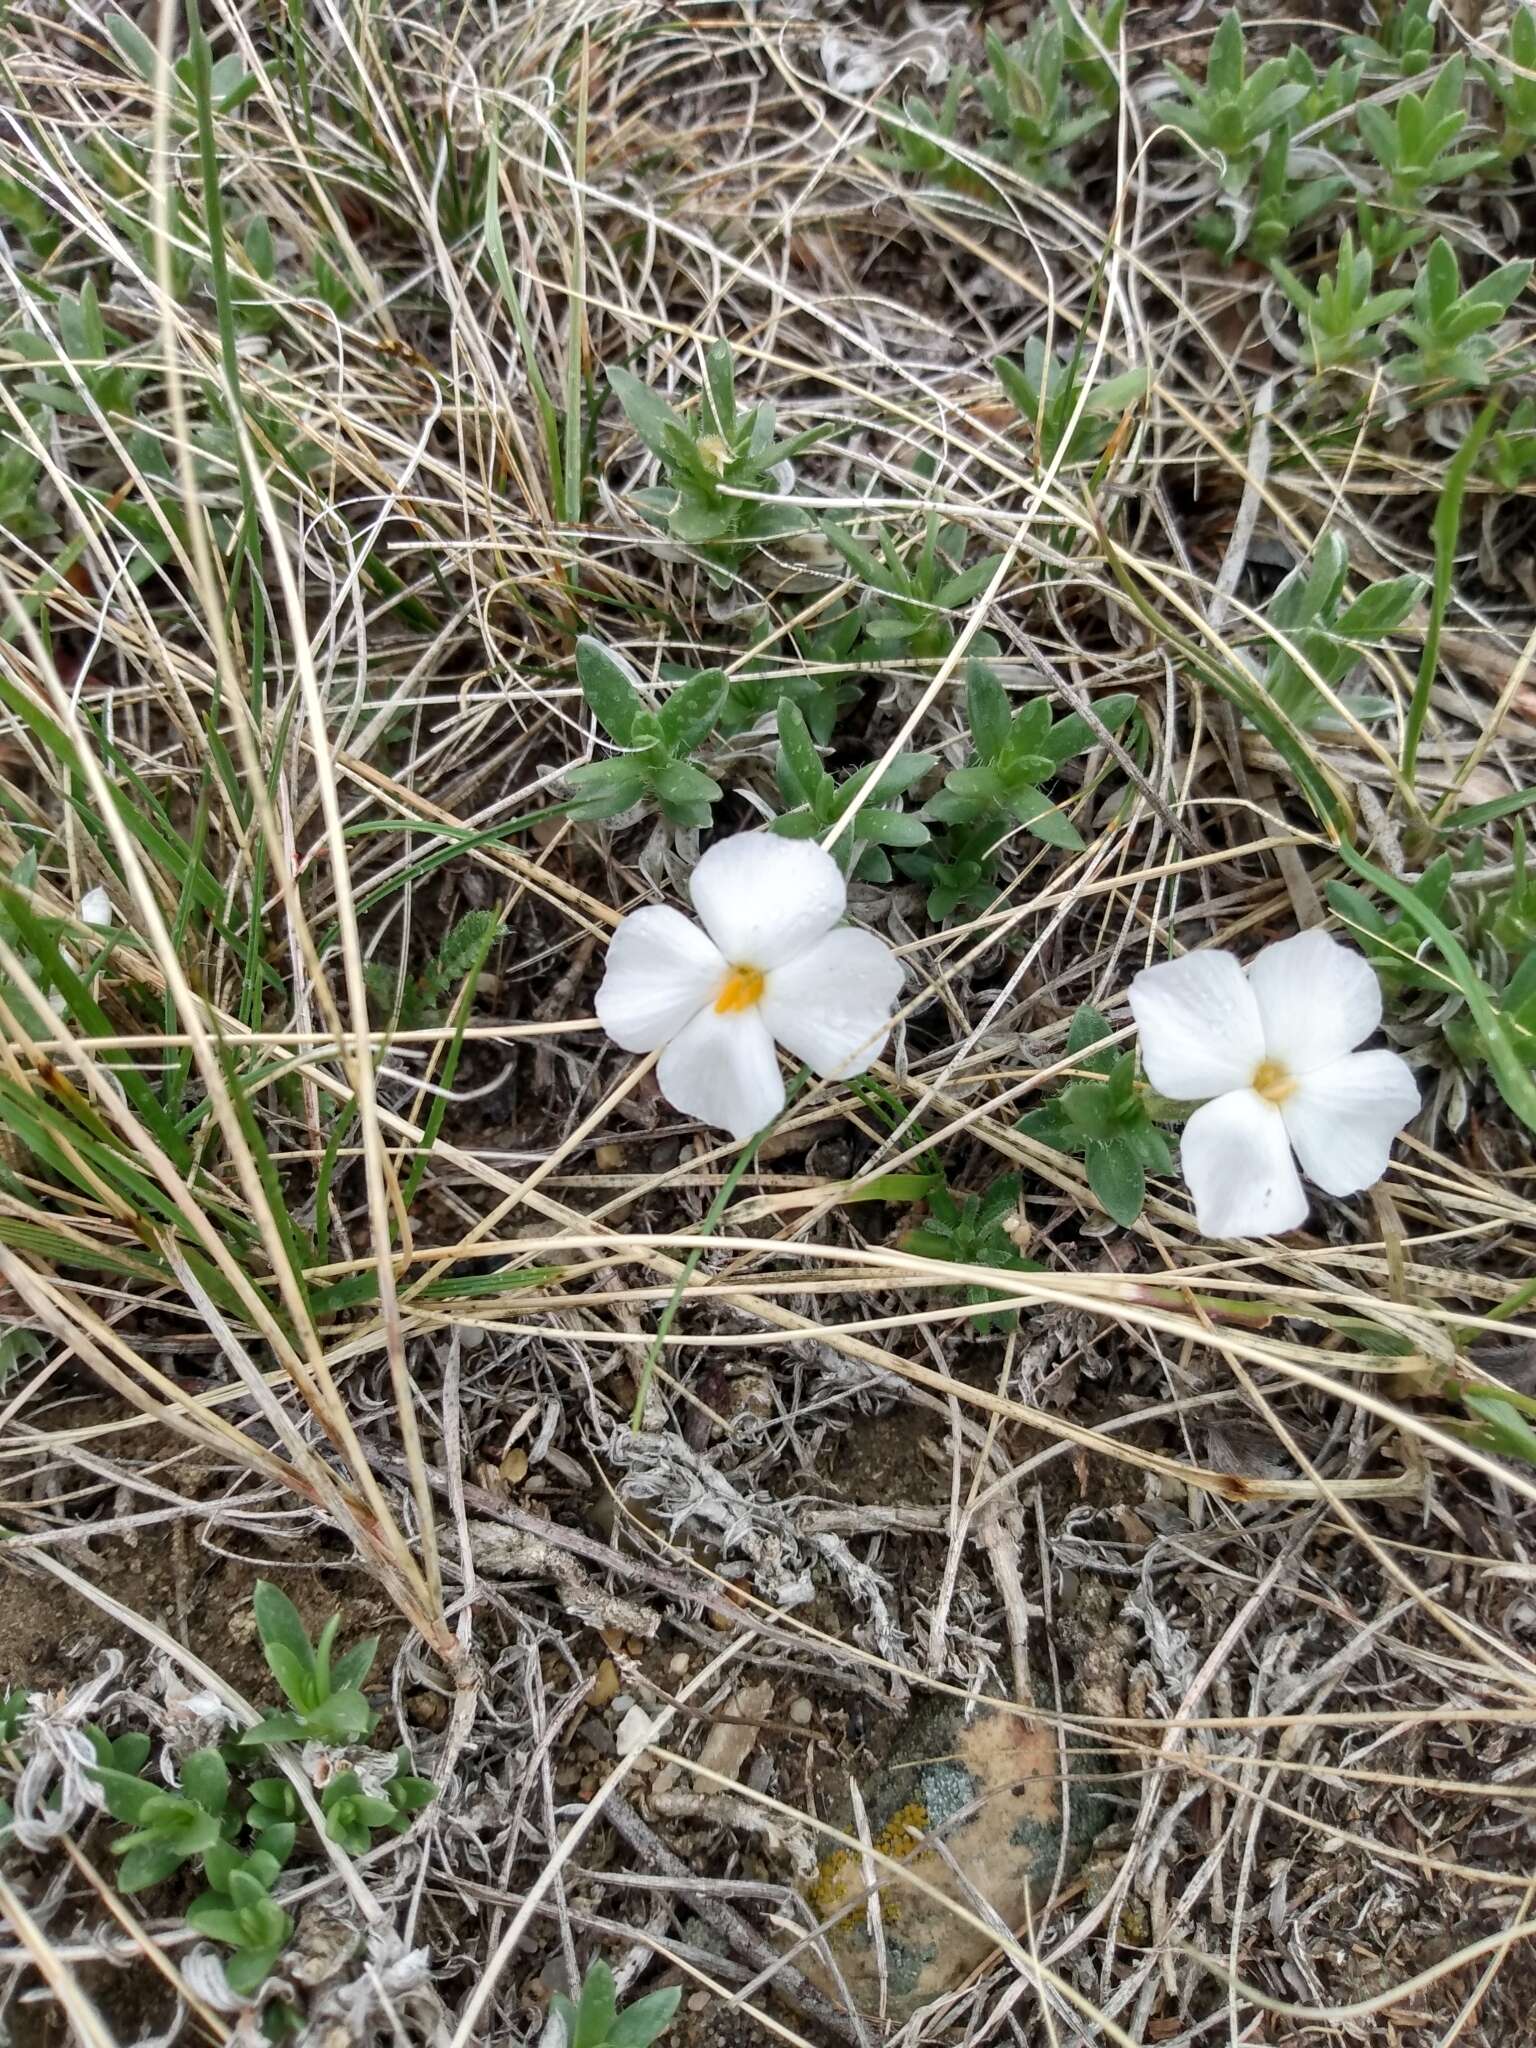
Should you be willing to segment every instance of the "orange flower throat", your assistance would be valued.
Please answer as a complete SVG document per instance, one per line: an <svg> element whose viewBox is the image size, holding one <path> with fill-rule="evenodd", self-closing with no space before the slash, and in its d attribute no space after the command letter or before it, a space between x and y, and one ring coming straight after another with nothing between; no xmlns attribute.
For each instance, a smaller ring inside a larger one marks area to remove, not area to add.
<svg viewBox="0 0 1536 2048"><path fill-rule="evenodd" d="M717 1014L728 1014L743 1011L756 1006L761 1000L764 990L764 974L756 968L733 965L716 998L714 1008Z"/></svg>

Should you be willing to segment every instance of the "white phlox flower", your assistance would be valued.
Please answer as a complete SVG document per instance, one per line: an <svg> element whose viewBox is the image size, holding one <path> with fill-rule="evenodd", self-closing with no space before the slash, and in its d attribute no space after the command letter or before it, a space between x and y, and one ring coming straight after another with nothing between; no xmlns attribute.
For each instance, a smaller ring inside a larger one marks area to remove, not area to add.
<svg viewBox="0 0 1536 2048"><path fill-rule="evenodd" d="M816 843L751 831L717 842L698 860L688 887L703 930L671 906L645 906L625 917L612 935L595 1011L608 1036L628 1052L662 1051L656 1072L660 1092L672 1107L743 1140L774 1118L786 1099L775 1044L826 1080L865 1072L884 1048L903 975L889 947L872 932L839 924L846 907L845 881L834 859Z"/></svg>
<svg viewBox="0 0 1536 2048"><path fill-rule="evenodd" d="M1320 931L1308 931L1261 950L1246 971L1229 951L1202 951L1141 971L1132 982L1128 1001L1140 1034L1142 1065L1153 1088L1174 1099L1202 1102L1183 1129L1180 1156L1202 1234L1215 1238L1248 1237L1291 1230L1304 1222L1309 1205L1296 1167L1332 1196L1346 1196L1372 1186L1386 1171L1393 1140L1419 1108L1419 1091L1405 1060L1389 1050L1355 1051L1380 1025L1382 1004L1378 977L1362 955Z"/></svg>

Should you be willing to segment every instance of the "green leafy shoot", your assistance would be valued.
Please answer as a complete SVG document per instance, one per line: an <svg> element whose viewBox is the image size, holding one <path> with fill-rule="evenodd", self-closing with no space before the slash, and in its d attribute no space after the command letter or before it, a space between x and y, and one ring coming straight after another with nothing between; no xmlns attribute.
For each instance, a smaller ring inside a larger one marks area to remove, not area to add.
<svg viewBox="0 0 1536 2048"><path fill-rule="evenodd" d="M327 1835L353 1857L365 1855L371 1846L373 1831L384 1829L398 1833L400 1816L392 1800L368 1791L355 1771L348 1770L336 1773L325 1787L321 1800Z"/></svg>
<svg viewBox="0 0 1536 2048"><path fill-rule="evenodd" d="M1119 1052L1105 1042L1113 1035L1105 1018L1090 1005L1078 1008L1069 1029L1065 1052L1086 1072L1052 1100L1020 1118L1018 1129L1052 1149L1082 1158L1092 1193L1113 1220L1128 1228L1143 1211L1148 1173L1169 1175L1173 1164L1168 1142L1153 1120L1153 1102L1136 1080L1134 1050Z"/></svg>
<svg viewBox="0 0 1536 2048"><path fill-rule="evenodd" d="M402 1031L438 1022L446 1006L469 975L478 974L493 945L505 934L496 913L484 909L469 912L459 919L419 973L402 979L398 970L377 962L368 963L365 976L371 997Z"/></svg>
<svg viewBox="0 0 1536 2048"><path fill-rule="evenodd" d="M616 367L608 371L609 382L637 436L660 464L666 482L633 492L633 501L677 542L696 552L715 583L728 587L755 549L807 531L807 516L784 501L792 487L794 459L837 429L826 424L779 442L774 407L766 401L746 410L737 405L731 347L722 339L711 346L704 357L704 387L695 414L686 420L630 371Z"/></svg>
<svg viewBox="0 0 1536 2048"><path fill-rule="evenodd" d="M1158 112L1212 163L1220 192L1234 198L1250 184L1273 132L1306 96L1307 85L1288 76L1286 60L1278 57L1263 61L1251 77L1246 75L1244 37L1241 19L1234 8L1225 15L1212 40L1204 83L1199 85L1170 63L1167 67L1179 90L1180 100L1159 103Z"/></svg>
<svg viewBox="0 0 1536 2048"><path fill-rule="evenodd" d="M977 90L991 126L982 143L984 152L1024 179L1059 189L1072 182L1068 157L1073 146L1106 122L1110 110L1101 99L1081 103L1065 63L1065 38L1062 22L1041 16L1022 39L1008 44L992 29L985 33L986 72L977 77Z"/></svg>
<svg viewBox="0 0 1536 2048"><path fill-rule="evenodd" d="M649 2048L672 2022L681 1997L681 1989L675 1986L649 1994L618 2012L615 1980L607 1964L599 1959L589 1964L576 2003L561 1993L552 1994L551 2005L565 2029L566 2048Z"/></svg>
<svg viewBox="0 0 1536 2048"><path fill-rule="evenodd" d="M1070 355L1048 351L1040 338L1032 336L1025 342L1022 363L1000 355L992 365L1006 394L1033 435L1035 457L1041 469L1050 466L1060 452L1065 467L1098 461L1124 416L1148 390L1148 372L1140 367L1086 387L1087 351L1082 341Z"/></svg>
<svg viewBox="0 0 1536 2048"><path fill-rule="evenodd" d="M1424 192L1448 186L1501 160L1501 150L1491 145L1457 151L1453 147L1470 119L1462 103L1465 80L1465 61L1458 55L1442 67L1425 93L1405 92L1389 107L1367 99L1356 112L1361 137L1386 174L1390 201L1399 208L1413 206Z"/></svg>
<svg viewBox="0 0 1536 2048"><path fill-rule="evenodd" d="M788 635L792 653L759 657L738 668L729 680L725 705L716 726L721 737L730 738L752 730L774 717L780 700L787 698L799 708L818 746L828 746L836 722L863 694L852 676L852 658L863 627L859 612L850 608Z"/></svg>
<svg viewBox="0 0 1536 2048"><path fill-rule="evenodd" d="M1528 154L1536 143L1536 13L1528 3L1513 10L1499 62L1479 61L1475 67L1497 103L1502 120L1501 154L1508 163Z"/></svg>
<svg viewBox="0 0 1536 2048"><path fill-rule="evenodd" d="M722 787L689 758L713 732L726 705L730 685L720 669L702 671L672 690L658 710L652 710L641 694L639 678L627 660L595 638L582 635L577 644L577 670L583 694L599 725L624 752L610 759L584 764L569 771L565 782L576 798L570 814L580 819L601 819L646 804L679 827L707 828Z"/></svg>
<svg viewBox="0 0 1536 2048"><path fill-rule="evenodd" d="M1411 574L1367 587L1349 602L1343 594L1349 568L1347 549L1341 536L1331 529L1320 538L1313 556L1293 569L1276 591L1267 609L1267 621L1289 643L1269 642L1264 681L1267 694L1278 709L1303 730L1323 729L1340 722L1306 670L1309 668L1337 695L1363 657L1364 651L1400 630L1426 591L1424 580ZM1348 709L1360 719L1378 716L1390 706L1382 699L1345 699Z"/></svg>
<svg viewBox="0 0 1536 2048"><path fill-rule="evenodd" d="M1536 397L1524 397L1517 401L1503 421L1487 437L1479 469L1504 492L1513 493L1528 489L1536 480Z"/></svg>
<svg viewBox="0 0 1536 2048"><path fill-rule="evenodd" d="M1362 65L1373 77L1393 79L1417 77L1427 70L1435 54L1435 29L1430 17L1430 0L1380 0L1377 35L1346 35L1343 45L1346 55Z"/></svg>
<svg viewBox="0 0 1536 2048"><path fill-rule="evenodd" d="M1412 352L1392 358L1387 368L1398 381L1413 386L1445 386L1456 390L1481 389L1490 384L1499 343L1493 332L1528 284L1533 266L1529 260L1510 261L1469 287L1463 287L1459 262L1452 244L1443 236L1436 239L1414 281L1410 315L1401 319L1401 332L1412 344Z"/></svg>
<svg viewBox="0 0 1536 2048"><path fill-rule="evenodd" d="M1401 287L1378 292L1373 289L1374 266L1369 250L1358 248L1351 230L1343 231L1332 274L1320 273L1313 288L1276 260L1272 271L1304 322L1314 367L1319 373L1360 364L1378 357L1384 348L1383 325L1410 303L1412 291Z"/></svg>
<svg viewBox="0 0 1536 2048"><path fill-rule="evenodd" d="M888 169L953 185L969 184L974 176L956 153L960 113L972 78L964 66L956 66L950 74L943 98L936 108L915 92L904 95L899 111L887 106L879 111L880 131L885 148L872 154Z"/></svg>
<svg viewBox="0 0 1536 2048"><path fill-rule="evenodd" d="M28 328L13 328L3 337L7 349L40 372L59 371L67 361L84 391L65 375L39 375L18 381L12 388L17 399L59 413L90 417L94 408L111 422L132 419L134 398L147 379L149 370L125 359L130 347L122 333L108 326L102 314L95 285L88 277L77 295L60 294L53 309L58 341Z"/></svg>
<svg viewBox="0 0 1536 2048"><path fill-rule="evenodd" d="M109 38L132 71L145 83L153 86L158 69L156 47L149 37L121 12L108 15L104 24ZM213 111L221 116L231 114L257 91L260 79L245 71L238 53L231 53L212 64L210 84ZM193 55L189 53L174 61L170 69L171 114L174 126L184 133L196 127L196 81Z"/></svg>
<svg viewBox="0 0 1536 2048"><path fill-rule="evenodd" d="M1008 1174L996 1178L985 1192L957 1195L946 1186L934 1189L928 1194L926 1220L907 1230L901 1238L902 1249L923 1258L1023 1273L1041 1271L1039 1264L1023 1255L1008 1227L1020 1213L1022 1194L1020 1176ZM971 1320L979 1333L1011 1328L1017 1320L1016 1311L980 1313ZM965 1287L965 1301L980 1308L1000 1298L996 1291L974 1284Z"/></svg>
<svg viewBox="0 0 1536 2048"><path fill-rule="evenodd" d="M1120 78L1114 64L1126 15L1127 0L1108 0L1101 8L1087 0L1051 0L1062 35L1062 63L1065 74L1095 100L1108 117L1117 112L1120 96Z"/></svg>
<svg viewBox="0 0 1536 2048"><path fill-rule="evenodd" d="M829 522L824 533L866 587L861 606L865 644L857 651L862 659L881 662L899 660L938 663L954 648L958 628L954 614L977 598L989 585L1003 557L994 553L964 568L967 532L960 522L944 522L932 511L925 516L921 543L904 556L888 528L877 528L874 550L843 528ZM974 654L997 654L998 646L993 636L982 632L969 643Z"/></svg>
<svg viewBox="0 0 1536 2048"><path fill-rule="evenodd" d="M900 753L876 773L877 763L871 763L839 782L827 771L801 711L786 698L779 703L776 775L786 813L773 821L770 829L785 838L819 839L838 824L862 795L863 803L831 849L843 871L859 881L889 882L892 871L887 849L912 849L927 843L928 826L901 806L904 794L936 765L934 756L924 753Z"/></svg>
<svg viewBox="0 0 1536 2048"><path fill-rule="evenodd" d="M924 819L949 827L999 826L1005 830L1020 826L1047 843L1077 852L1085 844L1075 825L1043 789L1069 761L1102 743L1100 731L1077 711L1053 719L1048 698L1039 695L1014 712L1000 682L982 662L972 665L967 690L967 710L973 757L966 766L947 775L943 789L926 803ZM1101 729L1112 734L1132 715L1136 698L1126 692L1098 700L1093 709Z"/></svg>
<svg viewBox="0 0 1536 2048"><path fill-rule="evenodd" d="M227 1873L222 1889L206 1892L187 1909L186 1920L195 1930L235 1951L225 1959L225 1975L231 1991L241 1997L251 1997L270 1974L293 1932L293 1917L269 1896L269 1885L248 1868L234 1867Z"/></svg>
<svg viewBox="0 0 1536 2048"><path fill-rule="evenodd" d="M287 1699L290 1711L268 1716L240 1738L245 1746L263 1746L277 1742L316 1740L339 1745L368 1736L377 1718L361 1690L377 1650L377 1638L366 1638L333 1663L332 1653L342 1617L332 1615L313 1645L295 1605L279 1588L263 1579L254 1587L253 1608L266 1662Z"/></svg>
<svg viewBox="0 0 1536 2048"><path fill-rule="evenodd" d="M207 1855L239 1821L229 1804L229 1769L217 1749L200 1749L183 1761L179 1793L146 1781L133 1769L97 1762L88 1772L101 1789L110 1815L131 1825L128 1832L113 1839L110 1852L120 1859L118 1882L124 1893L133 1893L165 1880L194 1856ZM148 1754L148 1741L143 1738L141 1751L135 1743L140 1766Z"/></svg>
<svg viewBox="0 0 1536 2048"><path fill-rule="evenodd" d="M1292 170L1290 137L1286 126L1273 128L1260 161L1258 178L1251 205L1208 215L1196 225L1196 238L1226 261L1240 253L1259 263L1270 263L1287 249L1300 231L1349 187L1344 175L1329 173L1317 176L1295 175Z"/></svg>

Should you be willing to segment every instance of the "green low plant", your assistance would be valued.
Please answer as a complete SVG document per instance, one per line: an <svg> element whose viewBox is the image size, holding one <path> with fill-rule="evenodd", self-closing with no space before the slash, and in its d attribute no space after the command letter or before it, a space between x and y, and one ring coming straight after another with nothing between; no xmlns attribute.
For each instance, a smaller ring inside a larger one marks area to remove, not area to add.
<svg viewBox="0 0 1536 2048"><path fill-rule="evenodd" d="M1437 238L1413 284L1410 313L1399 321L1402 334L1412 345L1411 352L1391 359L1387 368L1399 382L1414 386L1444 385L1453 389L1484 389L1491 381L1498 342L1492 333L1529 282L1533 264L1528 260L1509 261L1469 287L1464 287L1454 246L1443 236Z"/></svg>
<svg viewBox="0 0 1536 2048"><path fill-rule="evenodd" d="M93 408L110 421L131 418L135 396L149 376L146 368L117 358L128 348L123 334L108 327L102 314L95 285L88 277L77 294L60 293L53 307L59 342L27 328L14 328L5 335L5 347L40 371L57 370L67 361L74 370L83 391L64 376L35 376L16 383L15 397L54 412L90 417Z"/></svg>
<svg viewBox="0 0 1536 2048"><path fill-rule="evenodd" d="M926 1198L926 1219L903 1233L901 1249L924 1258L1014 1272L1037 1272L1041 1266L1021 1253L1007 1225L1021 1211L1022 1187L1019 1175L1007 1174L997 1177L984 1192L956 1195L947 1185L931 1189ZM1016 1311L986 1312L986 1304L998 1301L997 1291L978 1285L967 1285L964 1300L984 1310L970 1320L979 1332L1011 1328L1017 1320Z"/></svg>
<svg viewBox="0 0 1536 2048"><path fill-rule="evenodd" d="M619 2012L614 1976L606 1963L598 1959L588 1966L576 2003L561 1993L552 1994L550 2004L565 2029L565 2048L650 2048L672 2021L681 1997L681 1989L674 1986L649 1994Z"/></svg>
<svg viewBox="0 0 1536 2048"><path fill-rule="evenodd" d="M1378 292L1373 289L1374 265L1369 252L1356 246L1353 234L1347 228L1341 237L1332 274L1321 272L1311 287L1276 260L1272 265L1274 274L1304 322L1315 370L1322 371L1353 366L1380 356L1384 346L1383 326L1409 303L1413 293L1407 288L1393 288Z"/></svg>
<svg viewBox="0 0 1536 2048"><path fill-rule="evenodd" d="M679 827L707 828L721 785L689 758L712 733L728 700L729 684L720 669L701 672L671 690L658 709L652 710L641 695L638 677L625 659L593 637L583 635L577 642L577 673L587 705L609 738L626 751L617 757L581 765L568 771L565 782L575 798L569 814L580 819L601 819L645 803Z"/></svg>
<svg viewBox="0 0 1536 2048"><path fill-rule="evenodd" d="M1310 667L1336 695L1362 659L1365 651L1401 629L1426 590L1425 580L1412 574L1368 586L1350 602L1343 595L1349 568L1347 547L1339 534L1331 530L1322 534L1310 559L1297 564L1277 588L1266 609L1266 619L1289 644L1271 640L1267 648L1263 687L1271 701L1294 724L1307 731L1337 722L1337 717L1306 670ZM1386 700L1367 698L1351 701L1348 708L1359 718L1377 717L1390 707Z"/></svg>
<svg viewBox="0 0 1536 2048"><path fill-rule="evenodd" d="M849 609L788 635L791 654L757 659L736 670L729 679L725 704L716 726L722 738L736 737L775 715L780 701L787 698L799 708L818 746L828 745L836 722L863 694L852 677L853 655L863 627L859 611Z"/></svg>
<svg viewBox="0 0 1536 2048"><path fill-rule="evenodd" d="M231 53L211 64L208 82L209 97L215 116L233 113L258 90L259 77L245 71L239 53ZM149 37L123 13L108 14L104 24L108 37L135 75L144 83L153 87L158 69L156 47ZM173 61L169 73L172 125L179 132L190 132L197 127L197 98L196 55L191 51Z"/></svg>
<svg viewBox="0 0 1536 2048"><path fill-rule="evenodd" d="M902 796L935 765L935 757L925 753L900 753L884 766L872 762L839 782L827 771L800 710L786 698L779 704L776 776L786 813L773 820L770 830L789 838L820 838L839 823L862 795L865 799L831 850L845 874L862 881L885 882L892 878L888 848L909 849L923 845L929 837L927 825L902 807Z"/></svg>
<svg viewBox="0 0 1536 2048"><path fill-rule="evenodd" d="M809 429L782 442L776 439L775 407L766 402L745 409L737 405L731 347L723 340L712 345L704 356L704 383L695 417L685 421L668 402L625 368L611 367L607 377L633 429L661 465L666 484L637 490L632 499L676 541L697 553L714 582L728 588L755 549L808 530L804 512L781 502L788 487L784 467L837 429L832 424Z"/></svg>
<svg viewBox="0 0 1536 2048"><path fill-rule="evenodd" d="M1377 35L1355 34L1345 36L1343 46L1345 54L1373 76L1392 79L1417 77L1429 68L1435 53L1435 29L1430 17L1430 0L1381 0L1376 12Z"/></svg>
<svg viewBox="0 0 1536 2048"><path fill-rule="evenodd" d="M1113 61L1117 52L1126 15L1127 0L1107 0L1102 7L1085 0L1051 0L1062 37L1063 71L1111 117L1118 109L1120 97L1120 78Z"/></svg>
<svg viewBox="0 0 1536 2048"><path fill-rule="evenodd" d="M1505 493L1521 492L1536 482L1536 396L1518 399L1505 419L1490 432L1484 444L1480 468Z"/></svg>
<svg viewBox="0 0 1536 2048"><path fill-rule="evenodd" d="M1507 163L1529 153L1536 144L1536 13L1530 5L1521 5L1512 12L1504 43L1496 62L1478 61L1476 70L1494 98L1502 118L1501 153Z"/></svg>
<svg viewBox="0 0 1536 2048"><path fill-rule="evenodd" d="M1167 65L1181 98L1159 103L1159 114L1215 165L1218 188L1231 199L1241 194L1251 182L1265 152L1271 134L1306 97L1307 85L1289 76L1286 60L1275 56L1247 76L1243 26L1235 8L1224 16L1211 42L1205 79L1198 84L1175 66Z"/></svg>
<svg viewBox="0 0 1536 2048"><path fill-rule="evenodd" d="M1501 152L1492 145L1459 150L1453 148L1471 118L1464 104L1465 64L1459 56L1444 64L1424 93L1404 92L1389 108L1368 100L1361 103L1356 113L1361 137L1387 176L1389 200L1399 208L1413 208L1423 193L1451 185L1499 161Z"/></svg>
<svg viewBox="0 0 1536 2048"><path fill-rule="evenodd" d="M1438 1074L1440 1099L1451 1105L1451 1121L1458 1124L1465 1114L1468 1084L1489 1073L1508 1101L1519 1076L1536 1069L1536 873L1530 868L1524 821L1515 823L1507 874L1483 879L1487 848L1472 812L1467 826L1454 823L1444 832L1449 843L1412 882L1395 880L1387 907L1380 900L1386 892L1335 879L1325 885L1328 900L1376 971L1388 996L1388 1034L1421 1054ZM1536 790L1515 793L1523 805L1536 804Z"/></svg>
<svg viewBox="0 0 1536 2048"><path fill-rule="evenodd" d="M943 522L936 512L925 515L920 545L904 555L888 527L877 528L878 555L842 527L828 522L824 534L866 586L860 609L865 643L856 651L859 657L873 661L906 660L937 662L954 646L957 630L952 614L980 594L989 583L1003 557L993 554L963 568L968 536L961 522ZM973 653L997 653L997 642L985 632L972 638Z"/></svg>
<svg viewBox="0 0 1536 2048"><path fill-rule="evenodd" d="M975 176L956 154L960 118L972 77L965 66L956 66L949 76L943 98L936 108L916 92L903 96L899 118L889 108L879 111L880 133L886 147L874 153L876 160L890 169L952 185L974 181Z"/></svg>
<svg viewBox="0 0 1536 2048"><path fill-rule="evenodd" d="M470 911L458 920L418 974L402 976L398 969L376 962L368 963L364 973L371 998L400 1030L410 1030L439 1021L448 1002L468 976L478 973L494 944L504 933L496 914L484 909Z"/></svg>
<svg viewBox="0 0 1536 2048"><path fill-rule="evenodd" d="M270 1973L293 1932L293 1917L270 1897L271 1889L293 1849L295 1830L292 1826L270 1828L244 1856L228 1841L213 1846L203 1858L208 1888L187 1908L187 1923L199 1932L236 1951L224 1961L229 1988L240 1996L251 1996Z"/></svg>
<svg viewBox="0 0 1536 2048"><path fill-rule="evenodd" d="M966 766L948 773L943 788L925 805L924 819L950 827L1002 826L1005 830L1020 826L1048 844L1079 851L1084 843L1078 829L1043 789L1069 761L1102 743L1099 730L1078 712L1053 719L1048 698L1039 695L1012 713L1004 687L983 663L975 663L970 671L966 702L973 758ZM1135 697L1124 693L1097 700L1093 710L1103 730L1114 733L1135 709Z"/></svg>
<svg viewBox="0 0 1536 2048"><path fill-rule="evenodd" d="M1169 1175L1174 1165L1167 1140L1154 1121L1155 1098L1137 1082L1135 1050L1117 1051L1105 1042L1113 1036L1107 1020L1094 1007L1084 1005L1076 1011L1069 1029L1065 1051L1084 1072L1054 1099L1020 1118L1018 1129L1055 1150L1082 1158L1091 1190L1111 1219L1129 1228L1144 1207L1147 1174Z"/></svg>
<svg viewBox="0 0 1536 2048"><path fill-rule="evenodd" d="M1021 362L1001 355L992 363L1003 389L1033 434L1036 462L1045 469L1060 455L1065 466L1097 462L1128 409L1147 393L1148 372L1137 367L1087 387L1088 348L1082 336L1071 354L1049 351L1038 337L1031 336L1025 343Z"/></svg>
<svg viewBox="0 0 1536 2048"><path fill-rule="evenodd" d="M1240 213L1227 211L1207 215L1196 225L1196 235L1203 244L1227 261L1240 253L1259 263L1270 263L1285 251L1297 235L1319 212L1332 205L1349 183L1343 175L1328 173L1318 176L1293 176L1290 137L1286 126L1274 127L1260 160L1257 184L1251 204Z"/></svg>
<svg viewBox="0 0 1536 2048"><path fill-rule="evenodd" d="M994 30L986 30L984 45L988 69L977 77L976 88L990 125L982 144L985 153L1022 177L1049 187L1062 188L1070 182L1068 156L1073 147L1109 119L1109 108L1097 97L1081 103L1065 63L1065 34L1060 20L1041 16L1023 38L1009 44Z"/></svg>
<svg viewBox="0 0 1536 2048"><path fill-rule="evenodd" d="M187 1756L182 1763L179 1792L145 1780L137 1774L149 1752L148 1738L130 1738L139 1764L124 1768L121 1762L97 1763L89 1769L113 1818L130 1824L128 1833L116 1837L110 1846L113 1856L119 1858L118 1884L125 1893L133 1893L164 1880L192 1858L207 1854L239 1826L239 1816L230 1805L230 1773L218 1749L202 1749Z"/></svg>
<svg viewBox="0 0 1536 2048"><path fill-rule="evenodd" d="M378 1719L361 1690L377 1651L377 1638L365 1638L333 1663L332 1653L342 1617L336 1613L325 1623L318 1641L312 1644L296 1606L279 1588L263 1579L254 1588L253 1607L265 1659L289 1703L289 1711L267 1716L240 1738L245 1746L263 1746L278 1742L315 1740L341 1744L366 1737Z"/></svg>

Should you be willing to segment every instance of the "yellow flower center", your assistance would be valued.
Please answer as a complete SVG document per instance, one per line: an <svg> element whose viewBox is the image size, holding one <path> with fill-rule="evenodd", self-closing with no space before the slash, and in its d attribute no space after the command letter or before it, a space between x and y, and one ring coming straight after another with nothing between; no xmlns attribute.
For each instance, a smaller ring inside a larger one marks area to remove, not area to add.
<svg viewBox="0 0 1536 2048"><path fill-rule="evenodd" d="M1294 1093L1297 1082L1283 1063L1266 1057L1256 1067L1252 1077L1251 1086L1260 1097L1278 1107Z"/></svg>
<svg viewBox="0 0 1536 2048"><path fill-rule="evenodd" d="M747 1010L757 1005L763 997L765 983L763 973L755 968L737 965L731 968L715 1000L714 1008L717 1014L727 1014Z"/></svg>

